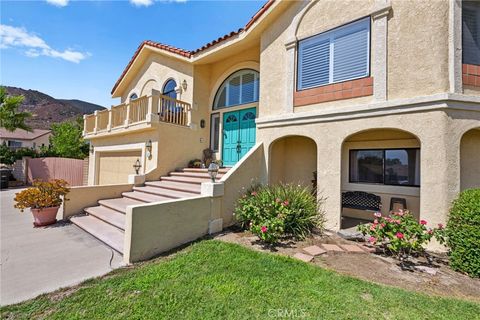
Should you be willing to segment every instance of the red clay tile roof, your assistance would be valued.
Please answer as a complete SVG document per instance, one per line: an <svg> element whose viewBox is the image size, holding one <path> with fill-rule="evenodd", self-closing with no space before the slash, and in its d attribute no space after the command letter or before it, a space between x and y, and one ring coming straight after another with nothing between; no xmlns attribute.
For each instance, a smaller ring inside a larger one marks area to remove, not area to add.
<svg viewBox="0 0 480 320"><path fill-rule="evenodd" d="M13 132L10 132L3 128L0 128L0 137L3 139L8 139L29 140L33 140L39 137L49 133L52 132L49 130L35 129L34 128L32 132L28 132L22 129L18 129Z"/></svg>
<svg viewBox="0 0 480 320"><path fill-rule="evenodd" d="M206 44L200 48L191 51L149 40L143 41L139 46L119 78L112 89L111 93L112 95L129 69L144 46L149 46L164 50L190 59L192 55L200 52L218 44L234 36L238 35L242 32L247 30L268 10L275 1L276 0L268 0L255 14L244 27L237 30L238 31L233 31L221 37Z"/></svg>

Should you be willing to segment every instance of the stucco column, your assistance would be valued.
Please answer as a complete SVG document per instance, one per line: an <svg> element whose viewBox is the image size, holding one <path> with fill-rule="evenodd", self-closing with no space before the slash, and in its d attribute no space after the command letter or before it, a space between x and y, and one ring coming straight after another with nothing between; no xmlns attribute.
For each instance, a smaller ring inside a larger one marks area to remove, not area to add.
<svg viewBox="0 0 480 320"><path fill-rule="evenodd" d="M456 135L450 133L448 120L443 117L436 123L435 130L428 130L420 137L421 143L421 178L420 201L420 219L426 220L429 227L437 227L438 223L446 224L449 210L452 202L455 198L460 190L459 178L460 172L460 162L459 143Z"/></svg>
<svg viewBox="0 0 480 320"><path fill-rule="evenodd" d="M325 216L326 220L325 224L325 228L329 230L340 230L341 214L341 151L342 141L338 141L334 137L316 140L317 146L317 184L318 196L324 198L324 204L323 208L325 212Z"/></svg>
<svg viewBox="0 0 480 320"><path fill-rule="evenodd" d="M449 89L451 93L463 93L462 80L462 4L461 0L449 0L449 30L448 39L449 79Z"/></svg>
<svg viewBox="0 0 480 320"><path fill-rule="evenodd" d="M293 113L293 95L295 88L295 59L296 43L296 39L294 38L290 40L285 44L286 51L285 68L286 71L285 76L285 106L284 113Z"/></svg>
<svg viewBox="0 0 480 320"><path fill-rule="evenodd" d="M387 59L387 28L389 8L387 8L372 15L373 21L373 33L372 37L373 41L373 55L374 59L372 59L372 71L374 91L374 98L378 101L383 101L387 99L387 68L388 64Z"/></svg>

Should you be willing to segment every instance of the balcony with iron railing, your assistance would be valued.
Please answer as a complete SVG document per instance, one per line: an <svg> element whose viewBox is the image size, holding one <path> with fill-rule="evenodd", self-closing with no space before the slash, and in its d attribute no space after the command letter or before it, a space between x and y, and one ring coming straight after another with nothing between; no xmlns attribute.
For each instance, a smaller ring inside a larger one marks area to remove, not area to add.
<svg viewBox="0 0 480 320"><path fill-rule="evenodd" d="M191 112L191 106L189 103L163 95L157 95L153 94L149 96L143 96L130 102L114 106L109 110L103 110L84 116L84 130L83 134L85 138L91 138L98 135L102 136L110 134L120 133L126 130L134 130L152 126L155 123L164 123L186 127L190 126Z"/></svg>

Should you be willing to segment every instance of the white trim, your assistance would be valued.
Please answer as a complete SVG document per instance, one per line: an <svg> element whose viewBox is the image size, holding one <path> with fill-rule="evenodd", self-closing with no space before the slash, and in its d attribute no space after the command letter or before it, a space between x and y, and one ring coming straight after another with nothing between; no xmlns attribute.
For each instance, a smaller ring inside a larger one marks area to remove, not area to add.
<svg viewBox="0 0 480 320"><path fill-rule="evenodd" d="M449 85L449 89L451 93L463 93L462 76L462 1L458 0L449 0L449 23L448 46Z"/></svg>
<svg viewBox="0 0 480 320"><path fill-rule="evenodd" d="M371 63L371 73L373 77L373 87L374 97L376 101L383 101L387 100L387 70L388 66L387 55L388 40L387 36L388 30L388 19L389 9L388 9L374 16L372 15L372 30L374 49L373 47L374 59L370 55Z"/></svg>
<svg viewBox="0 0 480 320"><path fill-rule="evenodd" d="M475 112L480 112L480 97L460 94L453 94L444 93L440 94L405 99L401 99L365 104L359 104L342 107L331 107L313 111L296 113L294 117L291 115L282 115L259 118L256 121L257 125L257 129L272 127L335 121L350 119L354 119L393 114L409 113L419 111L424 111L444 109L450 109L465 110Z"/></svg>

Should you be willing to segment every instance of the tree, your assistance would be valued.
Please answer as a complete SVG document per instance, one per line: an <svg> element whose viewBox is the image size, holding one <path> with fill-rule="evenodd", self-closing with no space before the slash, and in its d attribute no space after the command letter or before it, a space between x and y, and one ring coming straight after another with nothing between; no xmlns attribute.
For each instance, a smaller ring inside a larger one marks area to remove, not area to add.
<svg viewBox="0 0 480 320"><path fill-rule="evenodd" d="M89 147L82 137L83 123L82 119L78 118L76 121L66 122L51 125L52 135L50 138L51 151L55 154L61 157L83 159L89 154Z"/></svg>
<svg viewBox="0 0 480 320"><path fill-rule="evenodd" d="M11 132L15 131L17 129L22 129L28 131L32 131L32 129L26 124L26 120L32 116L30 112L22 112L18 110L18 108L25 98L21 95L17 96L8 96L5 88L0 86L0 126Z"/></svg>

